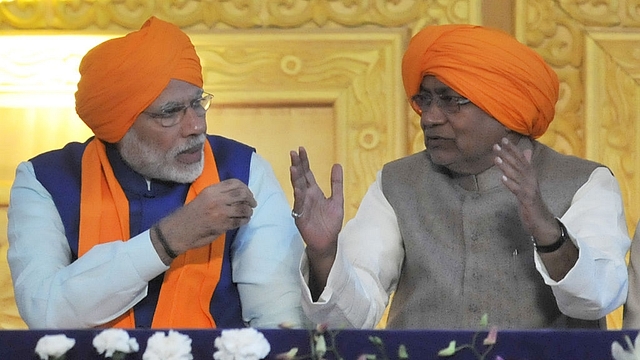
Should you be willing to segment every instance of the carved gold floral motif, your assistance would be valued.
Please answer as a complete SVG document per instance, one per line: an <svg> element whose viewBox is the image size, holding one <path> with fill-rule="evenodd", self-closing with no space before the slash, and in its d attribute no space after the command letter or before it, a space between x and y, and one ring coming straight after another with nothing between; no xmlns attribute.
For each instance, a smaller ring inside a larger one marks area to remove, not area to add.
<svg viewBox="0 0 640 360"><path fill-rule="evenodd" d="M633 233L640 211L640 202L631 195L640 193L640 179L637 174L640 164L637 159L638 117L637 104L640 68L639 57L640 34L637 21L640 8L640 1L575 1L563 0L555 1L541 0L527 1L519 0L517 8L517 36L544 57L546 61L553 65L561 80L561 98L556 108L556 118L541 140L561 151L604 163L611 168L621 184L626 207L629 230Z"/></svg>
<svg viewBox="0 0 640 360"><path fill-rule="evenodd" d="M387 27L398 27L413 23L426 24L448 22L455 23L468 22L470 13L477 7L476 1L459 0L237 0L188 1L184 0L161 1L137 0L95 1L91 0L2 0L0 4L0 28L31 29L55 29L76 30L92 28L106 29L116 27L135 29L152 14L183 27L228 28L238 29L261 28L340 27L358 27L372 25Z"/></svg>

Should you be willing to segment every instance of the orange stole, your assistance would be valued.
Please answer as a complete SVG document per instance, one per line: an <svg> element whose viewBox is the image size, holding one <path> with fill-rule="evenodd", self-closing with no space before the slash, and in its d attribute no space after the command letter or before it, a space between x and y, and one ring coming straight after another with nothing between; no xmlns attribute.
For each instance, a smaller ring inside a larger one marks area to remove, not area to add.
<svg viewBox="0 0 640 360"><path fill-rule="evenodd" d="M174 260L165 274L152 324L152 328L215 328L216 324L210 313L210 302L220 277L225 245L224 233L208 246L190 250L180 255ZM113 170L107 158L105 146L101 141L95 139L88 144L83 154L82 167L79 242L79 257L96 245L121 239L125 241L129 239L129 205L123 190L114 175ZM190 201L205 188L220 181L214 156L209 142L205 140L203 172L189 188L185 203ZM135 328L133 307L103 326L107 327Z"/></svg>

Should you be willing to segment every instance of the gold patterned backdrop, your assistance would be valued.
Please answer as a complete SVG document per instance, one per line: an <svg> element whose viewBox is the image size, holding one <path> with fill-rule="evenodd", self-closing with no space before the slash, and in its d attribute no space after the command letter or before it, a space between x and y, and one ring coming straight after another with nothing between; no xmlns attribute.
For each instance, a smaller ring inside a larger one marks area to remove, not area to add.
<svg viewBox="0 0 640 360"><path fill-rule="evenodd" d="M273 164L278 177L288 194L288 151L304 144L308 149L321 184L327 190L329 168L334 161L344 164L347 217L352 216L375 173L385 162L423 148L417 117L408 109L401 86L400 60L409 37L427 24L472 23L501 27L540 53L554 68L561 78L561 98L557 107L557 117L541 140L559 151L607 163L620 181L625 200L629 230L632 235L640 212L634 196L640 186L638 156L634 145L638 136L638 86L640 47L640 0L369 0L244 0L174 1L132 0L105 1L73 0L0 0L0 152L0 205L6 215L9 188L18 162L71 141L83 141L91 134L72 111L78 61L89 48L103 40L136 29L151 15L173 22L189 32L203 61L205 88L215 94L215 104L208 114L209 130L252 144ZM0 328L25 328L17 313L6 260L6 216L2 215L0 226ZM610 328L619 328L619 311L609 317Z"/></svg>

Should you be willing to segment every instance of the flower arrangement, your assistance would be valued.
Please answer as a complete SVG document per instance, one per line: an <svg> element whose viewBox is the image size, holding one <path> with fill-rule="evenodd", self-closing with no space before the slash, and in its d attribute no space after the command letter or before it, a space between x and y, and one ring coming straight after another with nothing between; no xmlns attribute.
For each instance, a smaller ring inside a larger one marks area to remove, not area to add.
<svg viewBox="0 0 640 360"><path fill-rule="evenodd" d="M59 334L55 335L46 335L39 339L36 346L35 351L42 360L64 360L66 354L75 344L75 340L70 338L63 334Z"/></svg>
<svg viewBox="0 0 640 360"><path fill-rule="evenodd" d="M265 359L271 351L271 346L263 334L252 328L222 330L219 337L215 338L214 345L217 349L213 354L214 360L256 360ZM339 352L337 343L340 330L329 330L326 325L319 325L309 331L309 354L298 354L300 348L294 347L286 352L274 355L277 360L308 360L345 359ZM143 360L194 360L191 351L191 337L169 329L168 333L156 332L147 340L147 347L142 357ZM497 341L498 331L496 327L488 325L487 316L483 315L480 322L486 329L474 333L469 343L459 344L454 340L449 342L448 346L438 351L437 357L451 357L465 350L469 350L477 360L486 360ZM106 329L93 338L92 343L98 354L117 360L124 360L126 356L139 350L138 342L123 329ZM62 334L44 336L39 339L35 348L35 352L41 360L66 360L67 352L75 346L76 340ZM377 336L368 336L368 340L374 348L376 352L360 354L355 360L410 360L409 352L405 344L400 344L396 350L389 352L383 339ZM629 335L624 335L624 341L614 341L611 345L611 357L615 360L640 360L640 332L638 332L633 342ZM502 356L496 355L493 360L503 360ZM481 335L486 334L484 339L479 341Z"/></svg>
<svg viewBox="0 0 640 360"><path fill-rule="evenodd" d="M257 360L265 358L269 353L271 349L269 343L263 334L252 328L245 328L243 329L235 329L223 330L220 337L217 337L214 341L214 345L218 350L213 355L214 360Z"/></svg>
<svg viewBox="0 0 640 360"><path fill-rule="evenodd" d="M103 354L108 358L112 358L114 360L121 360L125 358L128 353L136 352L139 350L139 346L135 338L130 338L128 332L122 329L117 329L107 329L103 331L93 339L92 343L98 353Z"/></svg>
<svg viewBox="0 0 640 360"><path fill-rule="evenodd" d="M170 329L167 336L164 332L157 332L148 339L147 346L142 358L144 360L193 360L193 357L191 353L191 344L192 340L186 335Z"/></svg>

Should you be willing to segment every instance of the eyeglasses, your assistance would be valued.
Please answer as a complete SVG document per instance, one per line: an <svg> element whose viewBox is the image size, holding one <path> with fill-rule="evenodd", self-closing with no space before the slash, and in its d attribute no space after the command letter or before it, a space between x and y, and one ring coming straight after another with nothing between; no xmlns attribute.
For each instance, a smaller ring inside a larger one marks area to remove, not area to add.
<svg viewBox="0 0 640 360"><path fill-rule="evenodd" d="M203 117L210 106L214 95L204 92L202 97L192 100L188 105L180 104L172 105L169 107L162 109L161 112L155 112L143 111L143 113L148 115L159 122L162 127L171 127L178 124L186 114L187 109L190 108L194 110L197 116Z"/></svg>
<svg viewBox="0 0 640 360"><path fill-rule="evenodd" d="M460 96L456 96L437 94L435 97L427 93L419 93L411 97L412 106L419 114L428 111L434 99L437 107L447 114L453 114L459 112L462 105L471 103L470 99Z"/></svg>

